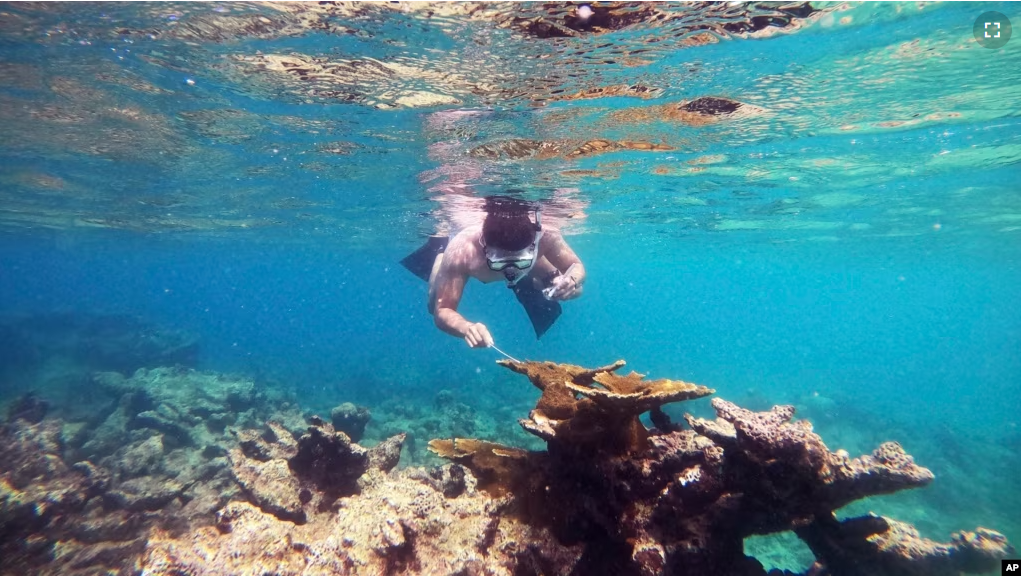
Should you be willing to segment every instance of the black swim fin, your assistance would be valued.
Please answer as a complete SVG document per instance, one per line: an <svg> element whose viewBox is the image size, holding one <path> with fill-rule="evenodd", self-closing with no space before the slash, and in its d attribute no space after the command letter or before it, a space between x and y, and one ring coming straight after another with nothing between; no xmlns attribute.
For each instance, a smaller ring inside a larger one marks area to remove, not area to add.
<svg viewBox="0 0 1021 576"><path fill-rule="evenodd" d="M511 288L518 300L525 309L534 328L537 339L540 339L555 322L562 313L562 308L559 302L547 300L541 291L533 286L530 278L526 278Z"/></svg>
<svg viewBox="0 0 1021 576"><path fill-rule="evenodd" d="M445 250L449 242L449 237L441 236L431 236L424 245L417 250L400 261L404 267L424 281L428 282L434 262L437 256Z"/></svg>
<svg viewBox="0 0 1021 576"><path fill-rule="evenodd" d="M537 339L541 338L555 322L562 312L562 308L559 302L547 300L540 290L533 286L530 278L526 278L511 288L527 313L535 331ZM449 237L434 236L429 238L424 245L400 261L405 268L424 281L428 282L436 257L445 250L449 242Z"/></svg>

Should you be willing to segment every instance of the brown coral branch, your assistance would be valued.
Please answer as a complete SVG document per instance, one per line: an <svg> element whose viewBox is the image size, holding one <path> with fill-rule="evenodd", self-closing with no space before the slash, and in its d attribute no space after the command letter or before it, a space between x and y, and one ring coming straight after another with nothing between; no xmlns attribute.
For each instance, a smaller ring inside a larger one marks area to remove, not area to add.
<svg viewBox="0 0 1021 576"><path fill-rule="evenodd" d="M810 524L797 529L796 533L805 541L819 560L820 575L831 576L957 576L963 573L984 573L996 571L1000 559L1014 555L1014 550L1001 533L978 527L975 532L960 532L953 534L951 543L939 543L923 538L913 526L874 514L840 521L830 514L818 518Z"/></svg>
<svg viewBox="0 0 1021 576"><path fill-rule="evenodd" d="M550 383L559 384L565 381L570 381L584 385L590 384L598 374L617 370L627 364L623 359L608 365L593 369L589 369L569 364L559 364L552 362L539 362L533 361L517 362L509 360L497 360L498 364L527 377L539 390L545 390Z"/></svg>
<svg viewBox="0 0 1021 576"><path fill-rule="evenodd" d="M612 373L626 364L623 360L599 368L589 369L573 365L548 362L520 362L501 360L499 364L526 376L543 394L528 419L519 421L525 430L564 449L579 451L597 450L617 454L634 453L648 448L648 432L638 418L640 414L668 403L701 397L713 393L712 389L685 382L664 379L649 381L643 380L644 375L633 372L623 377Z"/></svg>
<svg viewBox="0 0 1021 576"><path fill-rule="evenodd" d="M715 390L681 381L659 380L648 382L647 386L640 388L636 387L634 392L618 392L621 388L616 387L611 378L603 378L609 374L601 374L595 381L607 385L608 390L575 385L570 383L565 383L568 389L591 399L597 404L608 410L637 415L669 403L694 399L713 394ZM626 380L617 376L616 380Z"/></svg>
<svg viewBox="0 0 1021 576"><path fill-rule="evenodd" d="M432 439L428 445L430 450L441 457L464 465L474 472L478 480L480 487L496 497L512 491L529 467L527 460L530 453L524 450L475 439L453 438L454 439Z"/></svg>

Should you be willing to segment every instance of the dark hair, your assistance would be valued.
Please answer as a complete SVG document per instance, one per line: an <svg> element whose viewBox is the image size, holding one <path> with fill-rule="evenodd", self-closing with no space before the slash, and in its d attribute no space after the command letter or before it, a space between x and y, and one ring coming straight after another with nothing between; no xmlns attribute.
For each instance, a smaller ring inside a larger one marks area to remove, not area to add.
<svg viewBox="0 0 1021 576"><path fill-rule="evenodd" d="M482 233L487 246L512 251L517 251L525 249L532 243L539 228L530 218L530 213L536 209L532 204L509 196L492 196L486 198L486 217L483 224Z"/></svg>

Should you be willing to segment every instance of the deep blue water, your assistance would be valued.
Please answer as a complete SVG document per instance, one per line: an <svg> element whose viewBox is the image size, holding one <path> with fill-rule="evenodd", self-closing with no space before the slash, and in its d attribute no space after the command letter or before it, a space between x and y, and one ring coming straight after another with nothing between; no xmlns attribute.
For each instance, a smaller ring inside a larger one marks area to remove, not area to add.
<svg viewBox="0 0 1021 576"><path fill-rule="evenodd" d="M1005 435L1014 429L1021 360L1021 312L1014 300L1021 276L1017 259L1009 250L957 250L934 239L914 251L899 254L892 242L869 251L834 243L818 245L707 244L678 242L672 259L649 255L636 237L631 241L581 237L573 243L592 274L583 298L565 305L565 315L541 341L535 340L523 311L501 285L470 284L460 311L490 326L502 349L520 358L551 359L593 366L623 357L637 370L655 377L675 377L714 386L725 398L757 393L766 402L794 402L813 392L846 399L894 417L918 417ZM358 380L345 382L345 373L380 367L388 374L408 373L412 380L392 386L443 387L446 381L472 376L477 368L499 376L495 351L470 349L435 329L425 308L425 285L395 262L405 255L392 247L365 250L220 241L196 246L176 241L130 238L128 242L93 241L61 246L40 239L8 243L4 249L5 274L0 285L0 297L9 311L131 313L197 334L202 339L201 365L212 370L255 371L293 380L310 393L342 383L357 395Z"/></svg>

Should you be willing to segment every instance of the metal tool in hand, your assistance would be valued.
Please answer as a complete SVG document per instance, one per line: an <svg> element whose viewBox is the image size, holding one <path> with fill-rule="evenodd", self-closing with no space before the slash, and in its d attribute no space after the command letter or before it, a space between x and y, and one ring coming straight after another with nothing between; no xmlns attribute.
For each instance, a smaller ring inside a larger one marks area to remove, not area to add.
<svg viewBox="0 0 1021 576"><path fill-rule="evenodd" d="M562 279L568 278L574 270L576 266L576 263L570 266L566 271L554 278L552 285L546 288L542 291L544 296L547 300L553 300L553 295L557 288L561 285Z"/></svg>
<svg viewBox="0 0 1021 576"><path fill-rule="evenodd" d="M517 363L521 362L509 355L493 344L491 347L492 348L500 354L512 361Z"/></svg>

